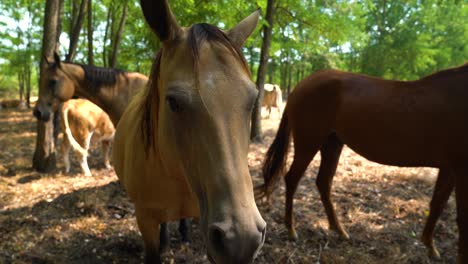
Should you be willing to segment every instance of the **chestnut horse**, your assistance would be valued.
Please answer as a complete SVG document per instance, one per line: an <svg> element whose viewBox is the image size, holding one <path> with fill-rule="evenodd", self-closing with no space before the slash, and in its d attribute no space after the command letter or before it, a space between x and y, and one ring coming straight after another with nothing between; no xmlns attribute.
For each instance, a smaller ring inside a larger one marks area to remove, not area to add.
<svg viewBox="0 0 468 264"><path fill-rule="evenodd" d="M291 238L297 238L293 218L293 197L299 181L307 167L318 151L321 151L321 162L316 182L327 215L330 228L345 237L349 237L337 218L330 196L332 182L343 145L347 144L355 152L372 161L387 165L417 167L421 166L439 168L439 173L430 207L430 213L422 235L422 241L428 247L430 256L440 257L434 243L433 237L435 225L453 189L455 189L457 206L457 220L459 231L458 263L468 263L468 257L468 63L460 67L441 71L416 81L392 81L356 74L334 70L324 70L311 75L299 83L289 97L277 134L267 153L263 167L264 185L257 188L258 196L266 195L268 199L281 177L286 161L291 134L294 142L294 160L285 177L286 187L286 212L285 221Z"/></svg>
<svg viewBox="0 0 468 264"><path fill-rule="evenodd" d="M225 32L209 24L195 24L187 28L179 26L166 0L141 0L143 13L149 25L162 42L162 48L156 55L148 86L133 97L117 126L113 150L114 168L127 193L135 205L137 223L145 245L145 258L147 263L160 262L158 233L159 223L189 217L200 217L200 226L205 242L209 259L215 263L251 263L264 242L266 225L256 206L247 160L251 112L258 93L241 50L243 43L256 27L260 12L255 12L230 30Z"/></svg>
<svg viewBox="0 0 468 264"><path fill-rule="evenodd" d="M129 72L121 70L71 63L62 62L58 54L54 53L54 59L50 60L46 58L47 66L40 88L38 101L34 109L34 115L40 120L47 121L52 113L57 110L60 102L64 102L75 96L86 98L104 110L109 116L114 126L116 127L129 101L137 91L142 90L146 85L148 81L147 76L137 72ZM186 219L182 219L179 224L179 232L181 233L183 241L189 241L189 221ZM169 231L165 222L161 227L161 248L166 249L169 243Z"/></svg>

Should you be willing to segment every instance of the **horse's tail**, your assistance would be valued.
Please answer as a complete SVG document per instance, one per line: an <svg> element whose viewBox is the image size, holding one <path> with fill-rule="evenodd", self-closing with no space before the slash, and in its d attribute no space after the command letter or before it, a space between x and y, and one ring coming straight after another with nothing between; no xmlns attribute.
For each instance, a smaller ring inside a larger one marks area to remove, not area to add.
<svg viewBox="0 0 468 264"><path fill-rule="evenodd" d="M84 156L87 155L87 150L82 147L76 140L73 136L73 135L70 128L68 120L68 112L70 109L70 107L66 106L62 111L62 121L64 125L64 132L73 148L73 149L77 150L80 154Z"/></svg>
<svg viewBox="0 0 468 264"><path fill-rule="evenodd" d="M257 198L265 196L268 200L270 195L274 190L281 178L283 174L286 163L288 150L289 150L291 129L290 128L287 114L287 110L285 108L277 133L273 142L269 148L266 154L265 160L262 168L262 172L264 179L264 184L256 188L256 194Z"/></svg>

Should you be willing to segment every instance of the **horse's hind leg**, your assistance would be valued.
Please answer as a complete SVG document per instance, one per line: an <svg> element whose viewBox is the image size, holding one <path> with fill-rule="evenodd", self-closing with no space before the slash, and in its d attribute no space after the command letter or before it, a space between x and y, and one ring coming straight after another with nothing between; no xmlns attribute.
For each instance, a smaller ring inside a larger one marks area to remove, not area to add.
<svg viewBox="0 0 468 264"><path fill-rule="evenodd" d="M428 248L430 257L440 258L440 254L435 246L433 237L436 223L442 212L447 202L454 187L455 181L453 175L450 170L446 169L440 169L438 175L432 199L430 203L430 212L425 225L422 235L421 240L426 247Z"/></svg>
<svg viewBox="0 0 468 264"><path fill-rule="evenodd" d="M464 264L468 263L468 169L466 166L462 169L456 171L455 190L456 195L457 215L457 223L459 232L458 251L458 257L457 264Z"/></svg>
<svg viewBox="0 0 468 264"><path fill-rule="evenodd" d="M136 204L135 211L138 227L142 236L144 242L145 250L145 264L160 264L161 260L159 252L159 223L153 219L153 215L151 210L143 208L139 208Z"/></svg>
<svg viewBox="0 0 468 264"><path fill-rule="evenodd" d="M316 182L321 198L324 207L326 212L329 224L329 228L337 232L343 237L348 239L350 237L341 225L338 219L333 205L331 201L330 195L334 174L335 174L339 159L343 147L343 143L339 140L335 134L331 134L326 141L322 146L320 150L321 154L321 162L319 170L317 177Z"/></svg>
<svg viewBox="0 0 468 264"><path fill-rule="evenodd" d="M299 144L297 146L295 143L295 153L293 162L290 169L287 173L285 177L286 187L286 202L285 223L289 233L289 238L293 240L297 240L297 234L294 226L293 207L293 203L294 195L296 191L298 184L304 173L308 165L318 151L318 147L312 148L308 150L302 148Z"/></svg>

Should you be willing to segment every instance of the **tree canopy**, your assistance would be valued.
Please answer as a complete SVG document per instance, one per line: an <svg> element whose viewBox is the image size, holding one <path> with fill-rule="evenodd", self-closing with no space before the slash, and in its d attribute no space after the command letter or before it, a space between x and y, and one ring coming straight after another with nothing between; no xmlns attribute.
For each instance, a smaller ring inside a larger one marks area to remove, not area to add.
<svg viewBox="0 0 468 264"><path fill-rule="evenodd" d="M461 0L418 0L400 1L378 0L275 0L274 4L275 12L272 34L266 81L279 84L286 89L290 89L301 79L313 72L325 68L335 68L393 79L409 80L418 78L438 70L462 64L468 60L468 4ZM63 59L70 53L71 41L79 23L81 6L85 9L81 17L73 62L92 63L99 66L115 67L149 74L155 50L159 47L159 43L145 24L138 1L116 0L94 0L89 11L82 5L91 0L63 0L60 45L59 50ZM24 72L31 68L33 90L37 89L37 70L39 65L44 7L44 2L28 0L3 0L0 4L0 88L19 89L19 85L24 79ZM259 65L262 42L261 26L266 25L265 14L267 0L257 1L217 0L212 1L192 0L171 0L171 6L181 25L188 25L199 22L208 22L227 29L256 9L261 8L263 15L260 25L245 45L244 52L255 77ZM93 54L91 62L89 53Z"/></svg>

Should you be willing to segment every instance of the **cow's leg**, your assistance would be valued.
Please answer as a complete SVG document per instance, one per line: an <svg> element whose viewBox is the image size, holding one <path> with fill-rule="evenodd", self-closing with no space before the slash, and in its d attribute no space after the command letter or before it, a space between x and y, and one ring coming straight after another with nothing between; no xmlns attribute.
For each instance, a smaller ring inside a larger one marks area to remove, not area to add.
<svg viewBox="0 0 468 264"><path fill-rule="evenodd" d="M109 156L110 149L111 143L111 141L107 140L102 140L101 145L102 143L102 150L104 158L104 164L107 169L109 169L111 168Z"/></svg>

